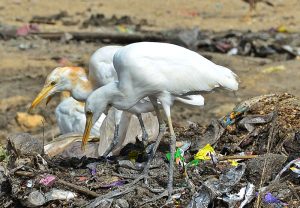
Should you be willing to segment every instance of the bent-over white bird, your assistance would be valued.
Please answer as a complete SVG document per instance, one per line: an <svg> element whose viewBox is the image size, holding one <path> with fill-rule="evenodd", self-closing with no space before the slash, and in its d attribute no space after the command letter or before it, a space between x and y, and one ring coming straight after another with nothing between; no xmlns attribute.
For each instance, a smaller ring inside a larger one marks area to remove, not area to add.
<svg viewBox="0 0 300 208"><path fill-rule="evenodd" d="M114 55L113 63L117 73L119 81L108 84L96 90L90 95L86 101L85 109L86 115L86 125L82 143L83 148L87 141L90 131L92 125L107 108L111 106L121 110L127 110L134 106L140 100L145 97L149 97L155 109L160 127L162 130L162 119L158 107L158 101L160 102L167 117L169 128L171 134L170 145L171 158L169 164L168 196L170 200L173 189L173 173L175 146L176 139L172 125L170 107L172 105L174 96L181 96L198 94L202 91L210 91L217 87L223 87L229 90L238 90L237 76L229 69L215 64L195 52L176 45L164 43L141 42L131 44L120 49ZM147 176L150 164L157 148L160 142L161 137L159 136L154 147L151 155L140 179Z"/></svg>

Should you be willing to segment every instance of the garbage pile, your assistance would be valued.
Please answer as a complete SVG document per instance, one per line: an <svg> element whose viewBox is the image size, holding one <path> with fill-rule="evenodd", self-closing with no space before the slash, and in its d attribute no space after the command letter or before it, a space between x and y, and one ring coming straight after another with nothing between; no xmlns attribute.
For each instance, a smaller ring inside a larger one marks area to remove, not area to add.
<svg viewBox="0 0 300 208"><path fill-rule="evenodd" d="M170 155L167 142L168 134L164 138L164 142L160 147L150 168L150 174L146 181L134 182L143 169L148 156L151 151L151 143L147 148L138 138L135 144L128 143L121 151L120 155L107 158L64 158L45 154L43 143L30 134L23 134L11 135L8 139L7 148L0 149L0 183L1 207L71 207L162 207L229 207L300 207L299 189L300 159L300 99L288 94L272 94L252 98L241 103L225 116L217 120L213 120L209 126L202 126L193 122L188 128L176 127L177 140L183 144L177 148L175 155L174 191L172 204L166 205L168 165Z"/></svg>
<svg viewBox="0 0 300 208"><path fill-rule="evenodd" d="M251 56L255 57L268 58L278 61L288 60L296 58L300 56L300 43L299 39L300 35L297 33L292 33L282 28L279 28L266 31L253 32L249 31L240 31L234 30L221 32L203 31L198 29L190 30L180 30L168 31L164 33L172 37L175 33L180 41L179 44L182 44L187 47L195 50L198 49L203 51L216 52L231 55Z"/></svg>

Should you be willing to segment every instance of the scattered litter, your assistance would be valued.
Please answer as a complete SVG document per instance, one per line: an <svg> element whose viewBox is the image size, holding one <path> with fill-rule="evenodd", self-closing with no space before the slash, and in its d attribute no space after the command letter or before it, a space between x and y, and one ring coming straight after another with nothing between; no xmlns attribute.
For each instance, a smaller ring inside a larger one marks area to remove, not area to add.
<svg viewBox="0 0 300 208"><path fill-rule="evenodd" d="M207 208L214 197L214 194L211 192L209 188L203 185L202 185L197 193L193 195L192 199L189 204L188 207L189 208Z"/></svg>
<svg viewBox="0 0 300 208"><path fill-rule="evenodd" d="M68 17L68 13L65 11L61 11L58 13L53 15L45 16L33 16L31 20L30 19L30 23L45 24L55 24L56 22L56 21L60 20L65 17Z"/></svg>
<svg viewBox="0 0 300 208"><path fill-rule="evenodd" d="M46 203L46 200L44 196L41 192L36 190L36 191L31 192L28 196L27 200L24 202L22 203L26 206L31 207L39 207Z"/></svg>
<svg viewBox="0 0 300 208"><path fill-rule="evenodd" d="M26 187L31 188L33 187L34 183L34 181L32 180L28 180L26 184Z"/></svg>
<svg viewBox="0 0 300 208"><path fill-rule="evenodd" d="M39 183L44 185L45 186L52 186L54 183L56 179L56 177L52 175L45 175L40 179Z"/></svg>
<svg viewBox="0 0 300 208"><path fill-rule="evenodd" d="M298 158L296 159L291 161L285 166L284 167L277 175L275 178L275 181L278 181L283 173L287 170L293 165L297 166L295 167L300 167L299 165L300 163L300 158ZM294 173L293 168L294 170L296 169L292 167L292 170Z"/></svg>
<svg viewBox="0 0 300 208"><path fill-rule="evenodd" d="M52 189L51 191L46 193L45 196L47 201L58 200L64 200L68 201L75 198L77 195L74 193L70 191L66 191L57 189Z"/></svg>
<svg viewBox="0 0 300 208"><path fill-rule="evenodd" d="M231 56L239 54L238 53L238 49L237 48L234 48L230 49L227 53L227 55Z"/></svg>
<svg viewBox="0 0 300 208"><path fill-rule="evenodd" d="M21 28L18 28L16 32L17 36L25 36L33 32L39 32L39 27L35 24L24 24L26 25L19 27Z"/></svg>
<svg viewBox="0 0 300 208"><path fill-rule="evenodd" d="M278 66L274 66L266 68L261 71L264 73L271 73L278 72L286 70L286 69L284 65L280 65Z"/></svg>
<svg viewBox="0 0 300 208"><path fill-rule="evenodd" d="M287 26L281 25L278 27L277 28L277 32L284 33L288 33L289 32L287 28L285 27Z"/></svg>
<svg viewBox="0 0 300 208"><path fill-rule="evenodd" d="M117 180L119 181L115 181L111 183L107 184L103 184L99 187L104 188L109 188L113 187L122 186L125 184L125 180Z"/></svg>
<svg viewBox="0 0 300 208"><path fill-rule="evenodd" d="M216 154L214 149L213 148L210 144L207 144L207 145L198 151L194 158L194 159L199 160L211 160L212 156Z"/></svg>
<svg viewBox="0 0 300 208"><path fill-rule="evenodd" d="M89 169L92 176L96 176L97 172L97 163L91 163L87 165L88 170Z"/></svg>
<svg viewBox="0 0 300 208"><path fill-rule="evenodd" d="M249 183L248 183L246 188L246 192L244 198L244 199L240 205L240 208L242 208L252 201L252 200L255 196L255 186L253 184Z"/></svg>
<svg viewBox="0 0 300 208"><path fill-rule="evenodd" d="M285 163L296 157L290 153L298 150L300 143L298 115L300 111L300 103L298 99L288 94L270 95L257 97L243 102L219 120L215 120L205 128L198 124L193 123L188 127L174 127L181 142L176 148L175 159L179 166L174 172L174 179L175 189L182 188L187 191L177 191L171 195L174 200L174 206L203 207L252 207L255 202L255 193L259 191L262 195L262 204L274 206L292 206L298 202L293 190L298 184L300 164L298 157L287 164ZM47 206L51 204L68 207L75 206L83 207L94 202L98 205L104 207L138 207L147 200L151 200L165 194L166 182L168 171L168 163L165 159L165 155L168 150L164 143L160 146L156 155L150 166L147 184L140 182L134 185L129 184L139 176L145 165L153 144L145 147L143 142L137 139L135 144L129 144L121 150L122 156L115 155L109 158L93 157L77 157L77 151L61 156L59 148L64 149L67 143L80 144L81 135L66 135L50 144L55 156L49 157L43 155L43 143L29 134L17 134L9 137L8 150L4 149L0 169L0 196L7 200L6 204L13 206L21 204L27 207L34 207ZM276 122L275 132L272 138L270 153L266 150L270 129ZM286 144L288 140L293 150L281 151L287 148ZM165 199L154 202L159 206L165 204ZM235 125L235 131L229 131L226 127ZM136 191L123 192L127 187ZM199 149L194 145L202 143ZM264 185L259 189L261 179ZM264 169L264 178L260 178ZM285 177L280 176L286 171ZM248 144L241 145L246 140ZM274 114L275 104L277 113ZM14 195L14 200L9 199ZM274 179L275 174L279 175Z"/></svg>
<svg viewBox="0 0 300 208"><path fill-rule="evenodd" d="M238 164L237 160L228 160L228 162L230 162L232 166L237 167L239 163Z"/></svg>
<svg viewBox="0 0 300 208"><path fill-rule="evenodd" d="M246 204L250 203L250 202L255 196L255 187L253 184L249 183L248 182L247 186L241 188L239 192L236 194L226 194L226 195L222 197L217 197L220 199L221 199L229 204L229 207L236 207L234 206L238 203L237 202L243 201L242 202L239 207L239 208L243 208Z"/></svg>
<svg viewBox="0 0 300 208"><path fill-rule="evenodd" d="M268 204L276 204L289 205L285 203L284 203L280 200L274 196L269 192L264 196L263 200L264 199L263 201Z"/></svg>

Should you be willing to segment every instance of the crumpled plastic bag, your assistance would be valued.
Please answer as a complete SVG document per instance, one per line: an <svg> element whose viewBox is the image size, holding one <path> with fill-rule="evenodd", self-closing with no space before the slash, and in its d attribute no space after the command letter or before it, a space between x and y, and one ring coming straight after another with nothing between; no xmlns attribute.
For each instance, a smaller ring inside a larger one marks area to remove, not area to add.
<svg viewBox="0 0 300 208"><path fill-rule="evenodd" d="M207 145L203 147L203 148L198 151L194 158L194 159L203 160L211 160L211 155L215 155L216 154L213 148L210 144L207 144Z"/></svg>
<svg viewBox="0 0 300 208"><path fill-rule="evenodd" d="M141 128L137 117L130 113L124 111L122 115L119 130L120 141L114 149L112 153L114 155L118 155L120 151L126 144L131 143L135 143L137 135L140 139L142 135ZM109 146L112 141L114 134L115 125L114 118L114 110L115 109L111 108L108 113L106 119L104 120L100 129L100 140L98 148L98 155L101 156L103 155ZM148 113L143 113L142 116L148 136L148 140L151 141L155 140L157 137L159 129L158 122L157 118L150 112Z"/></svg>
<svg viewBox="0 0 300 208"><path fill-rule="evenodd" d="M217 197L230 192L236 184L238 184L244 173L246 168L246 166L243 162L236 167L231 168L231 169L220 176L219 179L214 178L210 178L204 182L201 186L199 191L193 196L188 206L188 208L195 208L193 207L201 208L208 207L208 206L212 201L214 199Z"/></svg>

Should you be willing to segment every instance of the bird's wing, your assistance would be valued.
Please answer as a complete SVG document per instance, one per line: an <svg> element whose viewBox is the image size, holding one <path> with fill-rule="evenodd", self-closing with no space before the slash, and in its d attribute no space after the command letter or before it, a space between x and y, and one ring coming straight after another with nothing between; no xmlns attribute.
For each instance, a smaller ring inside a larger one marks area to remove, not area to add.
<svg viewBox="0 0 300 208"><path fill-rule="evenodd" d="M230 70L224 67L217 65L193 51L172 44L162 43L141 42L128 45L117 51L114 57L114 66L117 72L119 79L119 88L125 88L132 87L132 90L138 91L142 94L147 94L147 90L152 92L156 90L159 92L163 89L173 94L183 94L192 91L209 91L214 88L220 86L233 90L237 90L238 86L236 79L236 75Z"/></svg>
<svg viewBox="0 0 300 208"><path fill-rule="evenodd" d="M123 47L121 46L107 46L99 49L94 52L91 57L89 61L89 79L96 85L95 87L97 88L107 84L110 82L117 80L117 75L113 66L113 57L116 51Z"/></svg>
<svg viewBox="0 0 300 208"><path fill-rule="evenodd" d="M116 80L117 80L117 75L112 63L101 62L97 61L99 62L90 63L89 68L90 72L89 73L89 81L90 79L93 84L93 87L96 88L100 87Z"/></svg>

